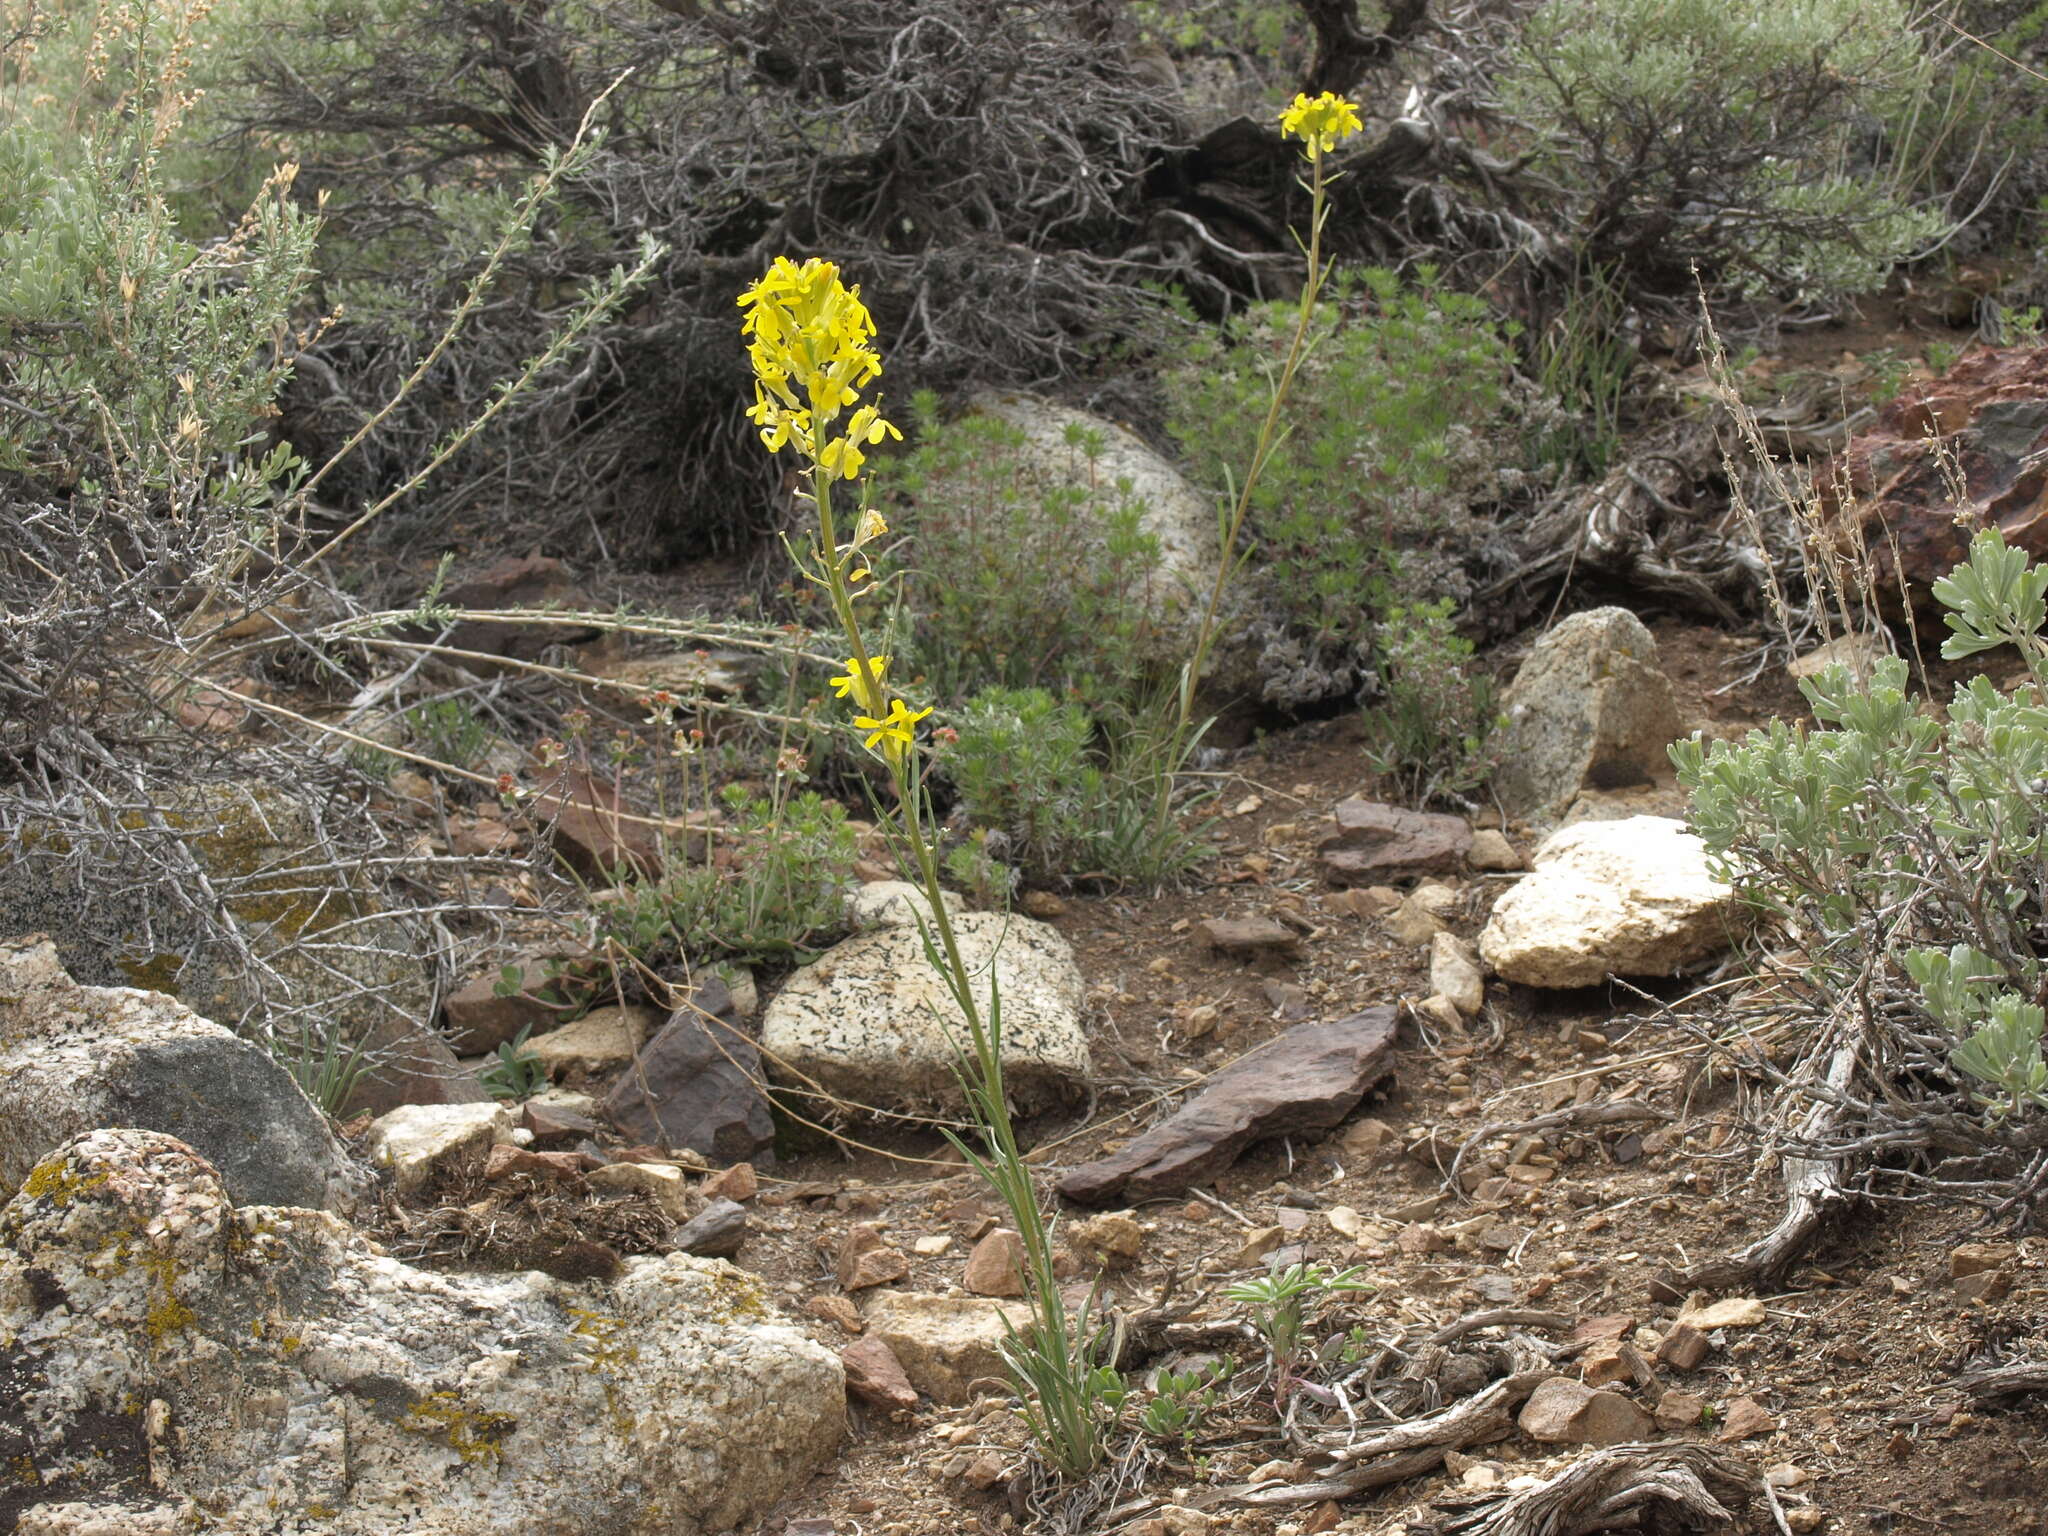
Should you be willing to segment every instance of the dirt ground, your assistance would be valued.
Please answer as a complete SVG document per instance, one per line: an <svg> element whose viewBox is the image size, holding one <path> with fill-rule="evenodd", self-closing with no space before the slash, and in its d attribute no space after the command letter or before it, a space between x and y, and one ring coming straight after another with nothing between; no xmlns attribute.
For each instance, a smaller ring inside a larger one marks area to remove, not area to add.
<svg viewBox="0 0 2048 1536"><path fill-rule="evenodd" d="M1395 1078L1337 1132L1259 1145L1200 1195L1138 1205L1144 1245L1135 1265L1107 1276L1107 1301L1134 1316L1171 1295L1189 1327L1210 1322L1252 1382L1259 1355L1222 1288L1266 1270L1246 1238L1274 1226L1299 1257L1358 1267L1372 1288L1332 1309L1322 1331L1374 1339L1500 1307L1558 1314L1565 1328L1597 1317L1651 1363L1633 1396L1650 1409L1671 1389L1700 1398L1695 1420L1662 1436L1709 1441L1772 1477L1776 1510L1758 1500L1736 1531L2048 1533L2048 1405L2022 1398L1991 1410L1969 1404L1955 1377L2048 1325L2048 1238L2024 1238L2001 1291L1951 1280L1952 1251L1987 1237L1961 1212L1919 1206L1869 1210L1837 1225L1750 1324L1721 1328L1693 1370L1655 1362L1655 1347L1686 1304L1653 1286L1656 1273L1756 1239L1778 1218L1779 1182L1746 1133L1752 1084L1699 1072L1699 1043L1655 1009L1659 998L1621 988L1543 993L1492 982L1483 1014L1463 1036L1404 1023ZM1037 908L1072 942L1087 983L1096 1070L1086 1111L1026 1127L1035 1160L1050 1170L1086 1161L1174 1109L1180 1093L1289 1025L1422 997L1428 951L1397 944L1365 904L1320 879L1315 846L1337 801L1368 788L1356 719L1344 717L1265 738L1236 755L1215 797L1217 856L1184 891L1066 894ZM855 1336L812 1306L838 1294L833 1258L854 1223L877 1223L910 1262L904 1289L958 1292L968 1251L993 1214L982 1190L936 1137L899 1133L860 1150L832 1146L764 1170L738 1265L767 1279L790 1323L837 1351ZM1249 1509L1217 1494L1252 1477L1299 1477L1269 1403L1246 1391L1186 1446L1158 1444L1094 1529L1426 1536L1486 1489L1554 1473L1585 1452L1510 1437L1454 1455L1432 1472L1335 1504ZM992 1396L963 1409L921 1405L894 1418L856 1403L843 1455L762 1523L769 1536L932 1536L1022 1529L1009 1481L1022 1462L1023 1428L1007 1399ZM1756 671L1757 639L1669 620L1652 625L1690 725L1728 735L1800 705L1780 668ZM1202 918L1272 916L1302 935L1292 952L1245 962L1212 953L1197 935ZM1491 1135L1473 1147L1460 1185L1446 1182L1443 1149L1475 1131L1569 1106L1640 1105L1642 1118ZM1472 940L1511 874L1465 878L1451 927ZM1641 809L1675 809L1677 790L1642 793ZM1367 1118L1392 1129L1390 1144L1373 1150ZM1192 1525L1145 1526L1166 1505ZM1670 1001L1709 976L1660 988ZM1506 828L1526 854L1528 829Z"/></svg>

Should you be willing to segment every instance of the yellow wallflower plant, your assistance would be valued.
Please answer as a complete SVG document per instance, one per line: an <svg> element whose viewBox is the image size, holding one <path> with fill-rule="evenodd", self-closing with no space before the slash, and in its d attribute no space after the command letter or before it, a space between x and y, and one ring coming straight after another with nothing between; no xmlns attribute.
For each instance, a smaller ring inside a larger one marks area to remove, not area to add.
<svg viewBox="0 0 2048 1536"><path fill-rule="evenodd" d="M1023 1269L1031 1326L1009 1332L1006 1355L1021 1387L1023 1411L1048 1459L1065 1476L1084 1476L1099 1463L1120 1380L1096 1362L1098 1330L1088 1326L1089 1307L1071 1315L1054 1269L1051 1226L1015 1137L1003 1084L1001 999L991 981L985 1005L958 945L943 893L918 755L916 729L933 711L910 708L887 684L888 658L868 650L856 605L872 561L866 547L888 531L881 514L864 506L855 518L853 537L841 542L832 502L834 487L859 475L866 447L898 435L873 403L858 404L861 390L882 373L872 321L855 288L843 284L836 265L815 258L799 263L784 257L739 298L757 389L750 413L771 453L790 447L808 463L809 498L816 516L815 544L799 568L825 591L852 654L830 686L858 709L852 723L889 772L894 802L881 817L929 900L926 954L965 1019L965 1038L956 1038L959 1077L982 1143L980 1151L947 1134L1007 1208L1025 1249ZM832 430L847 409L854 408L842 433Z"/></svg>
<svg viewBox="0 0 2048 1536"><path fill-rule="evenodd" d="M916 732L932 709L912 709L887 683L888 658L868 650L857 606L875 559L871 546L888 531L882 515L863 504L843 541L832 503L835 488L859 477L868 448L901 435L861 393L883 372L872 317L831 261L780 257L738 300L756 387L750 415L770 452L792 449L805 464L816 539L798 567L826 593L851 654L830 686L855 709L851 723L888 771L894 800L881 816L929 902L925 952L964 1018L965 1038L957 1038L959 1075L982 1146L947 1135L1006 1207L1021 1241L1029 1327L1009 1330L1005 1349L1035 1441L1058 1473L1079 1478L1097 1467L1124 1392L1120 1377L1100 1359L1102 1329L1089 1323L1092 1301L1071 1314L1053 1266L1052 1226L1016 1140L1003 1084L1001 998L991 981L985 1003L960 951L943 894ZM1173 815L1173 788L1201 730L1194 722L1194 693L1215 637L1226 584L1247 557L1239 545L1253 490L1275 445L1279 414L1305 349L1306 333L1324 277L1321 240L1327 205L1326 155L1361 127L1357 109L1338 95L1298 96L1280 117L1282 133L1301 142L1310 171L1311 215L1299 322L1259 442L1233 507L1220 513L1218 572L1175 701L1162 703L1153 732L1160 819Z"/></svg>

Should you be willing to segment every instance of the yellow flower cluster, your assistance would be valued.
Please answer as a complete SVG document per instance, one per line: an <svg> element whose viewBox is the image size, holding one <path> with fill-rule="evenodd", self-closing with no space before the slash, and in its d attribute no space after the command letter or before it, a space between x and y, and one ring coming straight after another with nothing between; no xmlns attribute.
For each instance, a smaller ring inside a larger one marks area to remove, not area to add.
<svg viewBox="0 0 2048 1536"><path fill-rule="evenodd" d="M777 257L764 277L737 300L746 313L742 325L756 379L756 403L747 411L771 453L791 444L830 475L850 480L857 477L866 456L863 449L900 434L871 404L855 408L842 434L827 435L842 413L857 403L860 389L883 371L872 341L875 326L856 288L842 284L837 265L813 257L799 264L786 257Z"/></svg>
<svg viewBox="0 0 2048 1536"><path fill-rule="evenodd" d="M1300 93L1283 113L1280 124L1283 135L1296 137L1304 141L1305 153L1312 159L1329 152L1342 140L1361 131L1361 122L1355 105L1335 93L1325 92L1313 99Z"/></svg>

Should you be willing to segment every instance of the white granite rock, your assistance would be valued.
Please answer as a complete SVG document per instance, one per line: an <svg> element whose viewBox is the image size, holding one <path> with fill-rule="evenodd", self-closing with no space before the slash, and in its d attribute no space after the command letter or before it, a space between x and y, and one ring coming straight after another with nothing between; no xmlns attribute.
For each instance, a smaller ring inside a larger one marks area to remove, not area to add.
<svg viewBox="0 0 2048 1536"><path fill-rule="evenodd" d="M876 928L846 940L791 976L764 1014L760 1047L771 1072L799 1085L816 1084L852 1104L892 1110L962 1102L954 1072L955 1040L965 1032L964 1016L926 957L917 928L899 925ZM1000 992L1006 1087L1019 1105L1042 1105L1075 1095L1091 1064L1082 1020L1083 982L1066 940L1048 924L1017 915L968 912L951 919L964 959L977 977L976 992L985 1013L991 976Z"/></svg>
<svg viewBox="0 0 2048 1536"><path fill-rule="evenodd" d="M847 913L849 926L858 932L887 927L906 927L915 930L920 921L929 922L932 910L928 896L917 884L903 880L877 880L854 885L848 892ZM967 909L954 892L944 891L942 899L948 913L955 916Z"/></svg>
<svg viewBox="0 0 2048 1536"><path fill-rule="evenodd" d="M341 1536L695 1536L748 1526L832 1453L843 1433L843 1369L831 1353L778 1322L761 1282L716 1260L632 1258L610 1286L568 1284L535 1272L488 1276L427 1273L382 1256L327 1212L229 1204L211 1167L180 1142L152 1132L114 1129L78 1137L40 1162L0 1215L0 1435L17 1478L33 1477L38 1501L20 1509L20 1529L55 1536L182 1530L165 1513L196 1506L223 1536L292 1531Z"/></svg>
<svg viewBox="0 0 2048 1536"><path fill-rule="evenodd" d="M452 1159L475 1148L514 1143L515 1114L508 1106L494 1102L479 1104L404 1105L371 1122L367 1144L372 1161L391 1171L400 1194L416 1192Z"/></svg>
<svg viewBox="0 0 2048 1536"><path fill-rule="evenodd" d="M1730 886L1712 877L1703 842L1674 819L1640 816L1621 820L1577 823L1554 834L1535 852L1534 870L1498 899L1478 945L1483 959L1503 979L1537 987L1570 988L1595 985L1610 975L1672 975L1726 950L1747 925L1746 911Z"/></svg>

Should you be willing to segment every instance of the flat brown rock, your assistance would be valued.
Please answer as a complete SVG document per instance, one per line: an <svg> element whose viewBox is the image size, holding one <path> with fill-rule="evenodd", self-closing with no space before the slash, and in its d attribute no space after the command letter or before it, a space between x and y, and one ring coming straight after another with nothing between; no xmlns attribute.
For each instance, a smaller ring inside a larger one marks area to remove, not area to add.
<svg viewBox="0 0 2048 1536"><path fill-rule="evenodd" d="M1397 1019L1393 1008L1379 1007L1329 1023L1300 1024L1226 1068L1177 1113L1110 1156L1068 1171L1060 1183L1061 1194L1086 1205L1121 1204L1180 1193L1225 1171L1250 1144L1268 1137L1328 1129L1342 1122L1372 1086L1390 1074Z"/></svg>
<svg viewBox="0 0 2048 1536"><path fill-rule="evenodd" d="M1459 816L1420 812L1352 797L1338 804L1334 810L1335 828L1319 845L1325 877L1340 885L1373 885L1408 876L1462 872L1474 836L1468 823Z"/></svg>
<svg viewBox="0 0 2048 1536"><path fill-rule="evenodd" d="M1197 931L1211 948L1226 954L1244 956L1290 950L1298 946L1299 936L1293 930L1269 918L1218 918L1205 920L1197 925Z"/></svg>

